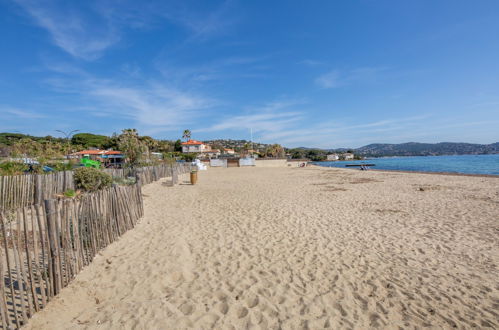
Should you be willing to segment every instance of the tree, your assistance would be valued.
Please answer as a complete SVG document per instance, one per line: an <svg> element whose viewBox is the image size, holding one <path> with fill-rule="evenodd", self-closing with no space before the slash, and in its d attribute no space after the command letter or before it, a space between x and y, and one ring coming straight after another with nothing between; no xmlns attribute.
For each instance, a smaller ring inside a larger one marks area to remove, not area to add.
<svg viewBox="0 0 499 330"><path fill-rule="evenodd" d="M245 143L241 148L240 151L243 157L247 156L249 153L249 149L250 151L251 147L249 143Z"/></svg>
<svg viewBox="0 0 499 330"><path fill-rule="evenodd" d="M19 157L33 157L33 158L41 156L43 153L43 148L42 144L29 138L22 138L13 144L13 152L14 156Z"/></svg>
<svg viewBox="0 0 499 330"><path fill-rule="evenodd" d="M124 129L119 137L118 148L124 153L132 167L138 165L143 157L144 153L147 152L147 148L145 144L140 140L138 133L136 129Z"/></svg>
<svg viewBox="0 0 499 330"><path fill-rule="evenodd" d="M285 152L283 147L281 145L277 144L273 144L266 148L265 154L267 157L271 157L276 158L283 157L285 156Z"/></svg>
<svg viewBox="0 0 499 330"><path fill-rule="evenodd" d="M181 140L179 139L175 141L174 147L174 151L177 152L182 152L182 149Z"/></svg>
<svg viewBox="0 0 499 330"><path fill-rule="evenodd" d="M102 135L97 135L89 133L76 133L71 139L71 143L84 146L84 148L88 148L92 147L97 148L102 148L108 145L110 141L110 138L106 136Z"/></svg>
<svg viewBox="0 0 499 330"><path fill-rule="evenodd" d="M153 151L163 153L170 152L174 151L174 148L171 142L166 140L158 140L157 143L156 149Z"/></svg>
<svg viewBox="0 0 499 330"><path fill-rule="evenodd" d="M185 130L184 131L182 137L184 139L187 141L191 139L191 131L187 129Z"/></svg>

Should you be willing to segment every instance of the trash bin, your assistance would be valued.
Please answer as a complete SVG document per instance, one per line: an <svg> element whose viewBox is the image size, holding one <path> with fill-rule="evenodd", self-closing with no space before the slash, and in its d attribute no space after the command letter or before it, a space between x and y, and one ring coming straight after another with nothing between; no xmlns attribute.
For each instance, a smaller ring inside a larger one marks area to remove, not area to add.
<svg viewBox="0 0 499 330"><path fill-rule="evenodd" d="M194 170L190 172L190 180L192 185L196 184L198 176L197 178L197 171Z"/></svg>

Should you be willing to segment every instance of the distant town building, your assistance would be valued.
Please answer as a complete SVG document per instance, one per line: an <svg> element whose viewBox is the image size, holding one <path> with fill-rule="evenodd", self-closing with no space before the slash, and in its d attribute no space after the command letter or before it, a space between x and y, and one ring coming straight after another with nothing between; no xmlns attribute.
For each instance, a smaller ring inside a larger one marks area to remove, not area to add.
<svg viewBox="0 0 499 330"><path fill-rule="evenodd" d="M354 158L354 154L352 153L344 153L343 156L345 160L353 160Z"/></svg>
<svg viewBox="0 0 499 330"><path fill-rule="evenodd" d="M185 153L196 153L207 152L211 152L211 146L208 145L200 141L194 140L189 140L186 142L181 143L182 147L182 152Z"/></svg>
<svg viewBox="0 0 499 330"><path fill-rule="evenodd" d="M231 155L235 154L235 150L233 149L228 148L224 148L224 154L231 154Z"/></svg>
<svg viewBox="0 0 499 330"><path fill-rule="evenodd" d="M211 146L200 141L194 140L190 140L182 143L182 152L185 153L199 153L198 158L215 158L221 155L220 150L216 149L212 149Z"/></svg>
<svg viewBox="0 0 499 330"><path fill-rule="evenodd" d="M327 156L327 160L330 161L336 161L340 159L340 158L338 154L334 153L335 154L328 154Z"/></svg>

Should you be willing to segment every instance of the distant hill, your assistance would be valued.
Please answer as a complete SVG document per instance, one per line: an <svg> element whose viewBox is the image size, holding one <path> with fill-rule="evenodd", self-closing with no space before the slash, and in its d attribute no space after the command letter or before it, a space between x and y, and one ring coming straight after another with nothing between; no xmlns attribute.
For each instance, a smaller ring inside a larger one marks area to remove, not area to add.
<svg viewBox="0 0 499 330"><path fill-rule="evenodd" d="M408 142L410 143L394 144L372 144L361 147L354 150L355 153L365 156L416 156L439 155L451 155L474 154L495 154L499 153L499 142L491 144L482 144L460 143L444 142L432 144L426 143Z"/></svg>

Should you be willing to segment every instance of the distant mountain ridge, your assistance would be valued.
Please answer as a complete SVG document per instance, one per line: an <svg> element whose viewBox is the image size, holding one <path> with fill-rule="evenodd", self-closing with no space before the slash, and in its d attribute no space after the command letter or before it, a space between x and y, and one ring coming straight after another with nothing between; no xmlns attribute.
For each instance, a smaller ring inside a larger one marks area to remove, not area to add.
<svg viewBox="0 0 499 330"><path fill-rule="evenodd" d="M457 143L451 142L444 142L432 144L431 143L427 143L407 142L409 143L393 144L370 144L353 150L356 153L365 156L417 156L444 155L482 154L499 154L499 142L488 144Z"/></svg>

